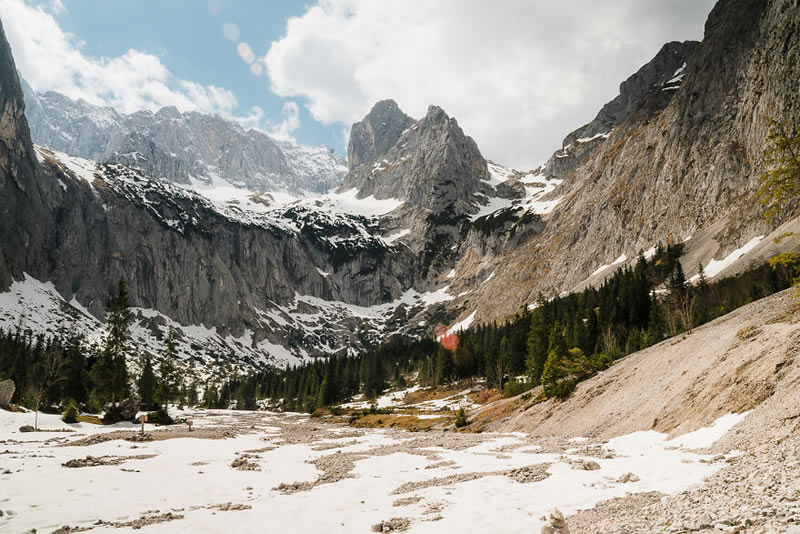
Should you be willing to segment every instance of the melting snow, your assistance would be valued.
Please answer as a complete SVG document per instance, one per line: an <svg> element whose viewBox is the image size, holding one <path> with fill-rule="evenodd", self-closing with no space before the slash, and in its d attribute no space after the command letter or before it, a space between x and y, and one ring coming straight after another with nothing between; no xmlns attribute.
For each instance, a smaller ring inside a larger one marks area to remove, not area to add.
<svg viewBox="0 0 800 534"><path fill-rule="evenodd" d="M456 323L450 327L450 331L455 332L465 330L473 323L477 311L478 310L474 311L464 319Z"/></svg>
<svg viewBox="0 0 800 534"><path fill-rule="evenodd" d="M704 268L705 273L707 277L712 278L734 263L757 246L766 236L762 235L753 238L747 243L741 247L733 251L722 260L716 260L712 259ZM699 279L699 274L690 278L690 282L694 282Z"/></svg>

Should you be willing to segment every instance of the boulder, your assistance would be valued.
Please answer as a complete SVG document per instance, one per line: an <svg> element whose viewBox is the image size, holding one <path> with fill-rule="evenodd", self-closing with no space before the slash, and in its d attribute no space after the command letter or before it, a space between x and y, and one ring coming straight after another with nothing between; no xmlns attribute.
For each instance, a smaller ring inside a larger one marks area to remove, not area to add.
<svg viewBox="0 0 800 534"><path fill-rule="evenodd" d="M623 483L632 483L637 482L640 480L638 476L633 473L629 472L627 472L619 477L616 482Z"/></svg>
<svg viewBox="0 0 800 534"><path fill-rule="evenodd" d="M14 381L9 379L9 380L0 381L0 407L8 408L12 398L15 391L15 385Z"/></svg>
<svg viewBox="0 0 800 534"><path fill-rule="evenodd" d="M556 508L550 513L547 524L541 528L541 534L569 534L569 529L566 521L562 513Z"/></svg>
<svg viewBox="0 0 800 534"><path fill-rule="evenodd" d="M120 415L124 421L136 421L136 416L139 410L140 403L140 399L137 395L133 395L125 400L120 404Z"/></svg>
<svg viewBox="0 0 800 534"><path fill-rule="evenodd" d="M19 428L19 432L27 433L28 432L35 432L35 428L32 426L28 425L24 425L20 427Z"/></svg>

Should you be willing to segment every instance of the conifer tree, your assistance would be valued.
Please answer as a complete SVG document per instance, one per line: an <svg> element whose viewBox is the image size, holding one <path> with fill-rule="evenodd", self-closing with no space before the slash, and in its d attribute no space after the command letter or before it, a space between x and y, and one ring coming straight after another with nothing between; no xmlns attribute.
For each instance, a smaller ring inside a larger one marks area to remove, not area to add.
<svg viewBox="0 0 800 534"><path fill-rule="evenodd" d="M150 409L152 406L155 394L156 386L156 377L153 369L151 356L149 353L145 353L142 364L142 372L138 382L138 391L141 402L145 409Z"/></svg>
<svg viewBox="0 0 800 534"><path fill-rule="evenodd" d="M535 384L539 384L548 353L548 329L541 307L533 311L531 318L531 323L527 341L526 369L529 379Z"/></svg>
<svg viewBox="0 0 800 534"><path fill-rule="evenodd" d="M99 360L95 364L92 369L91 377L95 385L97 393L101 400L105 402L109 401L113 404L126 395L128 388L128 376L126 358L129 351L129 328L132 316L129 307L127 283L121 277L117 284L116 294L112 302L111 309L107 321L107 334L104 347Z"/></svg>
<svg viewBox="0 0 800 534"><path fill-rule="evenodd" d="M172 329L170 328L168 334L164 352L160 360L159 369L159 375L155 392L155 398L163 407L167 414L169 402L175 399L178 393L181 383L180 377L174 361L175 355L175 348Z"/></svg>

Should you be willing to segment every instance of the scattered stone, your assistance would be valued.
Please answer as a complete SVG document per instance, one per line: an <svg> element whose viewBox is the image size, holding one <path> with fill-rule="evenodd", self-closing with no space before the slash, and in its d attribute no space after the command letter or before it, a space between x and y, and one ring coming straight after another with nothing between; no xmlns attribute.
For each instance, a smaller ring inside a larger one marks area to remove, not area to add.
<svg viewBox="0 0 800 534"><path fill-rule="evenodd" d="M260 471L260 465L255 462L249 460L252 458L260 458L256 455L244 454L233 460L231 467L239 470L246 471Z"/></svg>
<svg viewBox="0 0 800 534"><path fill-rule="evenodd" d="M630 472L627 472L619 477L616 482L623 483L634 483L640 481L640 478L636 475Z"/></svg>
<svg viewBox="0 0 800 534"><path fill-rule="evenodd" d="M372 532L386 533L391 532L401 532L407 530L410 525L410 521L406 518L390 518L392 519L375 524L371 528Z"/></svg>
<svg viewBox="0 0 800 534"><path fill-rule="evenodd" d="M591 460L588 461L584 460L579 460L572 463L572 468L578 470L586 470L588 471L599 470L601 469L600 465L596 462Z"/></svg>
<svg viewBox="0 0 800 534"><path fill-rule="evenodd" d="M548 469L551 464L547 463L543 464L536 464L516 469L510 470L504 473L506 476L519 483L533 483L542 481L550 476Z"/></svg>
<svg viewBox="0 0 800 534"><path fill-rule="evenodd" d="M542 527L541 534L569 534L569 529L566 521L562 513L556 507L550 514L546 525Z"/></svg>
<svg viewBox="0 0 800 534"><path fill-rule="evenodd" d="M77 468L92 467L108 465L118 465L128 460L137 459L147 459L155 457L155 455L148 455L126 456L121 457L115 456L104 456L98 457L87 455L85 458L73 459L63 463L61 466L69 468Z"/></svg>
<svg viewBox="0 0 800 534"><path fill-rule="evenodd" d="M237 503L238 504L228 503L208 506L209 509L217 510L222 511L237 511L248 510L252 508L252 505Z"/></svg>
<svg viewBox="0 0 800 534"><path fill-rule="evenodd" d="M136 442L142 442L153 441L153 437L152 434L145 434L137 433L127 438L127 441Z"/></svg>
<svg viewBox="0 0 800 534"><path fill-rule="evenodd" d="M393 502L393 507L409 506L417 503L421 501L423 497L417 496L413 496L411 497L407 497L398 499Z"/></svg>

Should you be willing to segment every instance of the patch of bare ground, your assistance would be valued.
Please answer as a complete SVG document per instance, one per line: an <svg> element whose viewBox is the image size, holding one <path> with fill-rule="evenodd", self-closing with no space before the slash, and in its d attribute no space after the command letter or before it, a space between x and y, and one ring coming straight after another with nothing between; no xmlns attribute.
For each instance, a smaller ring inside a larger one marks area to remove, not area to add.
<svg viewBox="0 0 800 534"><path fill-rule="evenodd" d="M99 466L114 465L118 465L131 460L141 460L153 458L158 455L152 454L147 455L119 456L99 456L99 457L88 455L84 458L72 459L62 464L63 467L72 468L94 467Z"/></svg>
<svg viewBox="0 0 800 534"><path fill-rule="evenodd" d="M138 519L123 522L117 521L107 521L99 519L90 526L78 527L63 526L51 533L54 534L64 534L90 531L97 528L131 529L136 530L148 526L175 520L183 519L184 515L171 512L160 514L156 512L142 514Z"/></svg>
<svg viewBox="0 0 800 534"><path fill-rule="evenodd" d="M550 476L548 469L551 464L547 463L543 464L536 464L515 469L508 470L464 473L459 473L444 477L437 477L425 480L408 482L395 489L391 494L395 495L403 494L431 487L436 487L447 486L458 483L466 482L489 476L505 476L519 483L531 483L538 482L545 479Z"/></svg>
<svg viewBox="0 0 800 534"><path fill-rule="evenodd" d="M150 432L147 435L151 436L153 440L163 440L181 438L210 439L222 439L235 436L237 433L229 429L222 428L216 429L197 429L189 432L184 426L179 429L162 429ZM87 437L67 442L59 446L88 446L114 440L127 440L140 435L138 431L126 430L116 430L108 432L97 434Z"/></svg>

